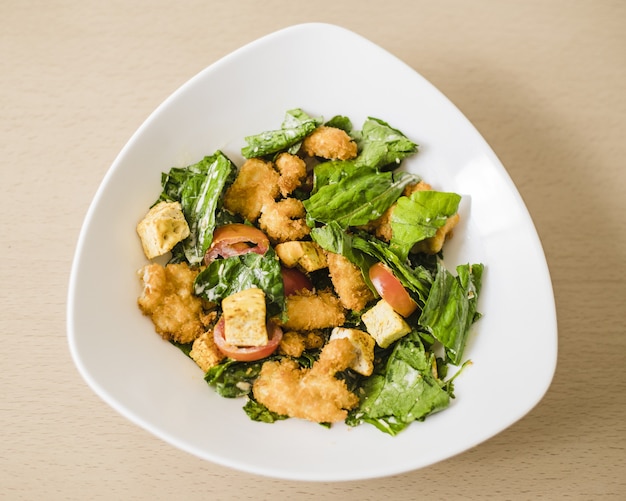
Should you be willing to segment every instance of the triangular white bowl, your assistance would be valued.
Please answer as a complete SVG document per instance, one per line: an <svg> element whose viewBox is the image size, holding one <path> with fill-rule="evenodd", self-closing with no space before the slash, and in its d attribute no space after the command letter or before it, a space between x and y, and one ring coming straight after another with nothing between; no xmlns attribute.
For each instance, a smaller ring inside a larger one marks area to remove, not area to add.
<svg viewBox="0 0 626 501"><path fill-rule="evenodd" d="M445 97L413 69L372 42L339 26L315 23L289 27L259 39L216 62L188 81L155 110L128 142L109 169L87 213L78 243L70 279L67 314L69 347L77 369L92 389L123 416L169 443L203 459L255 474L287 479L315 481L352 480L386 476L424 467L472 448L518 421L540 401L551 383L557 360L557 327L551 281L540 241L521 197L494 152L462 113ZM243 400L221 398L204 382L202 371L176 348L161 339L135 305L141 288L136 272L146 261L134 228L160 192L160 173L174 166L189 165L220 148L238 164L244 136L279 127L286 110L299 107L316 116L347 115L358 129L369 115L387 121L420 145L420 151L404 168L417 173L437 189L463 194L462 221L446 251L447 266L478 261L486 265L479 307L484 316L475 326L465 354L473 362L455 382L456 398L447 410L414 424L394 438L366 424L352 429L342 424L329 428L293 419L269 425L250 421L242 410Z"/></svg>

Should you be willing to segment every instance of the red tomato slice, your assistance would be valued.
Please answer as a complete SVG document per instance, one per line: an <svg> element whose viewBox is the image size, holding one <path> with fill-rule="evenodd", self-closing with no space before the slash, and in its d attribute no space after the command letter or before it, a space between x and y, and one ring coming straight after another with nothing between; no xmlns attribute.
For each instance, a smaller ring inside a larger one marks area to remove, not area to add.
<svg viewBox="0 0 626 501"><path fill-rule="evenodd" d="M387 266L380 262L375 264L370 268L369 273L370 280L381 297L398 313L404 317L410 316L417 308L417 304L410 296L407 291L398 279Z"/></svg>
<svg viewBox="0 0 626 501"><path fill-rule="evenodd" d="M284 286L284 292L285 296L289 296L302 289L313 290L313 285L309 278L301 271L295 268L289 268L282 266L281 270Z"/></svg>
<svg viewBox="0 0 626 501"><path fill-rule="evenodd" d="M218 228L214 231L212 243L205 254L204 261L207 266L218 257L226 258L252 252L263 255L269 249L269 238L260 230L251 226L239 223L232 223Z"/></svg>
<svg viewBox="0 0 626 501"><path fill-rule="evenodd" d="M222 316L214 328L214 339L219 350L228 357L234 360L245 362L260 360L267 357L273 353L278 347L283 335L282 329L271 321L267 321L268 341L266 346L251 347L241 347L230 344L226 342L224 336L225 320Z"/></svg>

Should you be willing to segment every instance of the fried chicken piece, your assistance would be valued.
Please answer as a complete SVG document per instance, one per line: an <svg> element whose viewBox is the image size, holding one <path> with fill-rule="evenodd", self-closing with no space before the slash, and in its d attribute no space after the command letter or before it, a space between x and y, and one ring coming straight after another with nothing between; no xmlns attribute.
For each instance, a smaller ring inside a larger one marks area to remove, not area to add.
<svg viewBox="0 0 626 501"><path fill-rule="evenodd" d="M193 341L192 348L189 355L205 373L211 368L217 365L227 357L219 350L214 340L214 334L213 329L209 329L202 334Z"/></svg>
<svg viewBox="0 0 626 501"><path fill-rule="evenodd" d="M319 331L299 332L290 330L284 333L278 349L281 354L287 355L295 358L300 357L305 350L320 348L324 345L325 339L323 334Z"/></svg>
<svg viewBox="0 0 626 501"><path fill-rule="evenodd" d="M297 188L301 186L307 175L306 163L300 157L287 153L281 153L275 161L275 165L280 175L278 182L278 186L283 197L287 197L289 195Z"/></svg>
<svg viewBox="0 0 626 501"><path fill-rule="evenodd" d="M241 167L236 179L227 191L224 197L224 206L227 210L239 214L251 222L255 222L261 213L261 209L265 204L274 202L280 191L278 186L280 175L274 168L271 162L266 162L257 158L248 159Z"/></svg>
<svg viewBox="0 0 626 501"><path fill-rule="evenodd" d="M369 232L373 233L376 237L384 241L389 242L392 236L391 221L392 213L396 206L394 202L382 215L366 224L362 228ZM403 196L408 196L417 191L428 191L432 189L430 185L422 181L418 182L419 183L408 185L403 192Z"/></svg>
<svg viewBox="0 0 626 501"><path fill-rule="evenodd" d="M265 203L262 207L261 215L258 222L261 229L266 233L273 243L279 243L294 240L299 240L310 234L310 228L306 223L305 218L306 214L304 206L301 201L295 198L286 198L276 202L272 201Z"/></svg>
<svg viewBox="0 0 626 501"><path fill-rule="evenodd" d="M337 339L326 344L321 353L319 360L314 363L311 369L301 369L293 359L265 362L258 377L253 384L253 394L255 399L272 411L284 415L320 423L331 423L345 420L348 411L356 406L359 401L358 397L348 390L345 382L336 378L334 374L348 368L357 356L353 345L346 339Z"/></svg>
<svg viewBox="0 0 626 501"><path fill-rule="evenodd" d="M286 329L300 331L307 331L343 325L345 321L345 312L338 298L329 290L320 291L316 293L306 290L302 290L286 298L286 304L288 320L280 325Z"/></svg>
<svg viewBox="0 0 626 501"><path fill-rule="evenodd" d="M357 311L361 311L369 302L375 298L374 294L364 280L361 270L342 255L330 252L327 252L327 259L331 280L342 304L345 308Z"/></svg>
<svg viewBox="0 0 626 501"><path fill-rule="evenodd" d="M149 316L154 324L156 332L160 334L165 340L172 340L182 343L188 343L193 341L205 331L205 325L211 320L204 312L204 301L193 294L193 284L198 272L192 269L185 263L162 265L155 263L144 266L138 273L143 283L143 290L141 295L138 299L138 305L144 315Z"/></svg>
<svg viewBox="0 0 626 501"><path fill-rule="evenodd" d="M347 133L341 129L327 126L319 126L308 136L304 140L302 146L305 153L310 156L314 156L332 160L348 160L357 157L357 145Z"/></svg>

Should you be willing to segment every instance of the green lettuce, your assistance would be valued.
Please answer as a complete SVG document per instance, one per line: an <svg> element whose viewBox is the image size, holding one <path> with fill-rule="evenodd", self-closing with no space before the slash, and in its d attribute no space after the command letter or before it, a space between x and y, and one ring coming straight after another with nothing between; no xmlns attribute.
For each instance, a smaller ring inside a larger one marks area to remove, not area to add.
<svg viewBox="0 0 626 501"><path fill-rule="evenodd" d="M391 222L392 234L391 245L395 252L402 258L406 258L410 250L417 242L434 236L439 228L443 226L449 217L457 213L461 198L458 194L434 191L416 191L408 197L404 196L399 198L391 216Z"/></svg>
<svg viewBox="0 0 626 501"><path fill-rule="evenodd" d="M370 221L379 217L396 201L408 184L420 181L417 176L403 172L396 173L388 172L380 172L371 168L355 168L354 163L334 163L334 165L346 167L325 179L327 184L320 186L316 181L316 189L309 199L303 201L308 220L324 223L334 222L343 228L364 225ZM322 163L320 169L326 174L329 168Z"/></svg>
<svg viewBox="0 0 626 501"><path fill-rule="evenodd" d="M288 110L280 129L276 130L266 131L259 134L248 136L244 138L247 144L241 151L243 156L247 158L260 157L276 153L284 150L297 151L302 140L316 128L322 121L311 117L300 109Z"/></svg>
<svg viewBox="0 0 626 501"><path fill-rule="evenodd" d="M190 264L199 264L203 258L212 241L214 231L216 224L216 212L221 205L224 188L235 180L236 166L221 151L217 151L214 155L205 157L198 163L182 168L174 167L167 173L162 173L162 184L163 190L158 201L177 201L181 203L183 213L190 229L190 234L182 243L182 252Z"/></svg>
<svg viewBox="0 0 626 501"><path fill-rule="evenodd" d="M402 160L418 151L418 146L397 129L393 128L387 123L377 118L369 117L364 124L357 140L360 152L356 161L357 165L363 165L380 169L391 165L394 168L398 166Z"/></svg>
<svg viewBox="0 0 626 501"><path fill-rule="evenodd" d="M281 271L280 263L273 249L269 248L264 255L257 254L253 252L214 261L198 274L194 284L195 294L212 302L219 303L224 298L240 291L255 287L262 289L266 297L267 311L269 316L282 314L285 310L284 288Z"/></svg>
<svg viewBox="0 0 626 501"><path fill-rule="evenodd" d="M351 412L347 423L353 425L366 422L391 435L396 435L413 421L423 421L429 414L448 408L451 397L451 386L439 378L436 372L437 360L434 354L426 350L418 333L414 331L402 338L395 344L389 357L373 375L363 380L363 385L360 391L360 402L357 408Z"/></svg>
<svg viewBox="0 0 626 501"><path fill-rule="evenodd" d="M483 264L463 265L456 267L458 276L456 277L440 263L431 291L418 321L419 325L429 333L444 346L448 358L453 364L457 365L461 363L465 346L471 326L480 316L476 309L482 282Z"/></svg>

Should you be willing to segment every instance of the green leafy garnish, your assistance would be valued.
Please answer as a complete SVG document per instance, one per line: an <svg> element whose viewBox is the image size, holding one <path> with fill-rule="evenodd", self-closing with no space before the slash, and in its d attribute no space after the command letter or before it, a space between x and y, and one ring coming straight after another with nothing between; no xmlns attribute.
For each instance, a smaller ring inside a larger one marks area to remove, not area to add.
<svg viewBox="0 0 626 501"><path fill-rule="evenodd" d="M367 422L394 436L412 422L424 420L428 415L448 407L451 398L445 383L436 374L437 361L434 354L426 351L418 333L412 332L398 341L386 362L378 371L368 378L364 379L359 407L351 412L349 424L353 425L362 422Z"/></svg>
<svg viewBox="0 0 626 501"><path fill-rule="evenodd" d="M483 264L463 265L456 267L458 277L453 276L443 265L439 264L437 273L430 293L419 319L419 324L445 347L448 357L453 364L457 365L461 362L470 327L480 316L476 309L482 281Z"/></svg>
<svg viewBox="0 0 626 501"><path fill-rule="evenodd" d="M259 134L245 137L246 145L241 151L243 156L247 158L260 157L286 150L298 144L320 124L319 120L309 116L300 109L295 109L287 112L285 119L280 129L263 132Z"/></svg>
<svg viewBox="0 0 626 501"><path fill-rule="evenodd" d="M236 171L235 165L221 152L217 151L214 155L205 157L198 163L182 168L173 168L167 173L162 173L162 184L163 190L158 200L177 201L181 203L183 213L190 229L190 234L182 243L182 252L190 264L199 264L203 258L212 241L213 232L216 225L216 211L220 206L224 188L233 181Z"/></svg>
<svg viewBox="0 0 626 501"><path fill-rule="evenodd" d="M434 236L439 228L443 226L450 217L457 213L458 208L461 198L458 194L441 192L428 190L429 191L416 191L408 197L404 196L399 198L391 216L391 223L392 233L391 246L402 259L406 258L412 247L418 242Z"/></svg>
<svg viewBox="0 0 626 501"><path fill-rule="evenodd" d="M265 294L269 316L280 314L284 311L285 307L284 289L281 272L280 263L273 249L269 248L265 254L261 255L253 252L214 261L198 274L194 282L195 294L212 302L219 303L224 298L241 291L255 287L263 290Z"/></svg>

